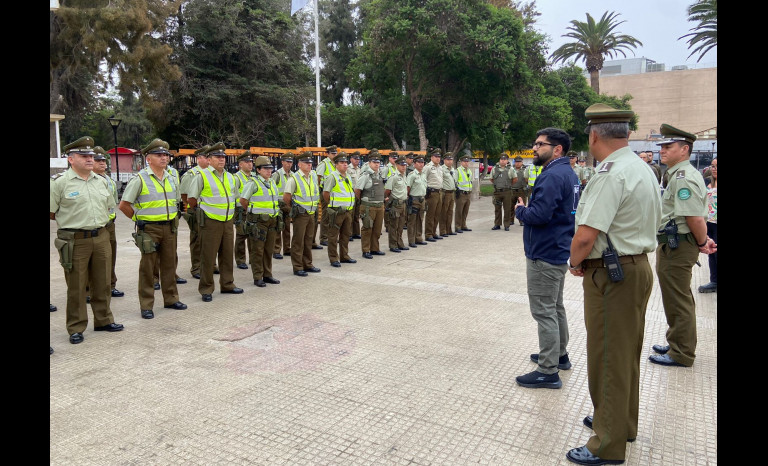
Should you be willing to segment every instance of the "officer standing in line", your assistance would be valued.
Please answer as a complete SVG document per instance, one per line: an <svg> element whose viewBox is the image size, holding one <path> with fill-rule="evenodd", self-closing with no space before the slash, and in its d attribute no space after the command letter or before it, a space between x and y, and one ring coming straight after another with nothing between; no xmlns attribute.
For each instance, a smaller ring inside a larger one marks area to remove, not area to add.
<svg viewBox="0 0 768 466"><path fill-rule="evenodd" d="M431 161L425 165L423 171L426 177L427 183L426 203L425 230L426 241L433 242L444 238L436 234L442 205L442 195L443 173L440 165L441 153L439 149L435 149L430 155Z"/></svg>
<svg viewBox="0 0 768 466"><path fill-rule="evenodd" d="M527 204L528 200L528 189L527 191L528 181L526 175L527 171L523 165L523 160L521 156L516 156L514 160L514 177L512 181L512 198L516 199L520 198L523 199L523 203ZM514 225L515 217L515 212L512 208L510 220L510 225ZM523 222L519 219L518 220L519 225L523 227Z"/></svg>
<svg viewBox="0 0 768 466"><path fill-rule="evenodd" d="M653 363L668 366L680 366L689 367L693 365L697 343L695 301L691 290L692 268L697 261L700 253L707 254L716 252L716 244L707 234L706 220L708 212L707 205L707 190L703 179L689 161L696 135L681 130L664 123L659 130L665 139L657 143L660 147L661 162L667 165L668 180L662 199L662 213L658 228L658 246L656 250L656 270L668 327L666 334L668 345L652 345L656 353L648 358Z"/></svg>
<svg viewBox="0 0 768 466"><path fill-rule="evenodd" d="M185 206L185 213L183 214L189 226L190 232L190 252L191 264L190 273L193 278L200 279L200 263L202 252L200 238L200 225L197 220L194 208L190 208L187 200L189 189L193 179L200 174L200 171L208 168L209 164L209 160L206 152L210 149L210 145L206 145L194 152L196 158L197 164L186 172L182 177L180 185L180 190L182 202ZM218 273L218 267L214 263L214 273Z"/></svg>
<svg viewBox="0 0 768 466"><path fill-rule="evenodd" d="M469 163L471 159L470 155L464 153L460 160L461 165L457 170L457 193L455 221L456 227L456 232L460 231L465 232L472 231L466 224L469 208L471 202L472 180L472 174L469 168Z"/></svg>
<svg viewBox="0 0 768 466"><path fill-rule="evenodd" d="M181 200L178 186L166 168L170 155L167 142L157 139L141 150L148 162L148 168L143 169L129 181L118 208L129 218L136 222L134 235L135 242L142 254L139 266L138 289L141 317L147 319L153 319L154 294L153 276L157 267L165 308L180 310L188 309L186 305L180 301L175 278L178 223L178 204Z"/></svg>
<svg viewBox="0 0 768 466"><path fill-rule="evenodd" d="M416 155L412 152L408 152L405 157L406 159L407 165L406 172L406 176L410 175L411 172L415 170L414 160Z"/></svg>
<svg viewBox="0 0 768 466"><path fill-rule="evenodd" d="M520 181L516 176L516 172L512 167L508 165L509 159L507 153L501 153L498 164L494 165L490 173L491 180L494 188L493 198L494 212L494 225L491 230L500 230L502 223L504 227L505 231L509 231L509 226L514 220L514 214L512 210L512 202L513 198L512 189L512 183Z"/></svg>
<svg viewBox="0 0 768 466"><path fill-rule="evenodd" d="M117 279L116 274L116 259L117 245L115 229L116 212L114 207L109 212L109 221L106 226L107 231L109 232L110 242L112 252L111 271L111 297L123 297L125 293L115 288ZM93 172L104 178L117 206L119 202L116 184L106 173L107 167L107 153L101 146L97 146L93 149L95 150Z"/></svg>
<svg viewBox="0 0 768 466"><path fill-rule="evenodd" d="M315 169L317 174L319 187L322 192L323 186L324 181L335 169L334 160L338 152L337 146L333 145L326 148L327 156L320 161ZM325 209L327 206L325 199L321 196L316 216L320 216L320 245L327 246L329 222L328 218L325 214ZM313 249L322 249L322 247L315 247L315 236L313 232Z"/></svg>
<svg viewBox="0 0 768 466"><path fill-rule="evenodd" d="M369 166L363 170L354 188L356 198L361 200L361 215L362 225L361 232L362 236L361 243L361 249L364 257L371 260L374 255L386 255L379 247L379 238L381 234L384 212L385 185L380 176L380 159L374 154L372 149L370 158L368 162Z"/></svg>
<svg viewBox="0 0 768 466"><path fill-rule="evenodd" d="M453 167L454 158L451 152L447 152L443 157L443 163L442 167L443 173L443 183L441 189L442 201L441 210L439 218L439 226L440 236L445 237L449 235L456 235L457 233L452 231L454 217L455 199L457 192L457 169Z"/></svg>
<svg viewBox="0 0 768 466"><path fill-rule="evenodd" d="M657 179L657 182L661 183L661 167L653 161L653 151L642 151L637 155L643 160L650 166L654 173Z"/></svg>
<svg viewBox="0 0 768 466"><path fill-rule="evenodd" d="M327 208L326 212L329 218L328 241L328 256L332 267L341 267L341 263L356 263L355 259L350 258L348 251L349 239L352 233L352 215L356 198L352 181L347 173L349 160L346 153L342 151L337 154L334 160L336 169L324 180L324 186L322 195L326 201Z"/></svg>
<svg viewBox="0 0 768 466"><path fill-rule="evenodd" d="M50 183L50 205L49 218L57 222L58 228L54 244L59 253L67 285L66 325L71 344L78 344L84 340L83 333L89 323L86 302L86 287L91 283L91 304L94 320L94 331L123 331L124 325L115 323L110 307L111 296L110 287L111 247L105 226L109 221L109 211L115 207L115 202L104 179L93 172L94 141L90 136L84 136L64 147L70 167L64 174Z"/></svg>
<svg viewBox="0 0 768 466"><path fill-rule="evenodd" d="M424 210L426 205L425 198L427 187L426 175L423 171L425 163L423 156L417 156L414 160L414 171L407 175L406 181L408 192L407 210L408 214L407 225L408 238L410 247L415 248L419 245L427 245L428 243L423 240L424 214Z"/></svg>
<svg viewBox="0 0 768 466"><path fill-rule="evenodd" d="M196 210L196 219L200 223L201 249L200 280L198 288L204 302L212 302L212 293L215 287L213 277L217 256L220 273L220 293L241 294L244 290L235 285L233 272L234 254L234 213L239 195L239 179L225 170L226 160L225 144L219 141L206 152L210 163L208 168L200 171L200 175L192 179L188 194L188 201L191 208Z"/></svg>
<svg viewBox="0 0 768 466"><path fill-rule="evenodd" d="M347 172L354 187L362 170L360 164L361 157L359 151L355 151L349 156L350 164L347 170ZM360 220L360 200L355 197L354 201L355 203L352 216L352 235L350 238L350 242L354 239L361 239Z"/></svg>
<svg viewBox="0 0 768 466"><path fill-rule="evenodd" d="M168 153L169 160L166 169L171 177L171 182L174 183L174 189L179 192L180 181L179 172L173 165L173 154ZM153 274L154 290L160 290L161 288L159 278L160 268L161 270L160 261L160 257L159 253L156 257L156 261ZM176 284L183 284L188 283L186 279L179 277L176 271L178 264L178 254L176 250L175 255L175 262L174 273Z"/></svg>
<svg viewBox="0 0 768 466"><path fill-rule="evenodd" d="M580 186L582 191L585 189L586 185L589 180L595 173L594 168L586 166L586 157L580 155L578 162L581 171L580 182Z"/></svg>
<svg viewBox="0 0 768 466"><path fill-rule="evenodd" d="M406 207L408 196L408 192L405 172L407 164L405 157L399 157L395 162L397 173L389 177L385 185L385 200L389 205L390 228L388 234L389 248L391 252L399 253L403 250L409 250L409 247L405 247L402 237L403 228L405 224L407 216Z"/></svg>
<svg viewBox="0 0 768 466"><path fill-rule="evenodd" d="M235 242L234 253L236 266L240 269L248 269L246 254L246 246L249 236L245 231L246 215L247 210L238 204L236 207L235 218ZM241 154L237 158L239 169L234 175L239 178L240 192L238 197L242 197L242 190L249 181L255 178L253 171L254 166L252 156L249 150L247 150Z"/></svg>
<svg viewBox="0 0 768 466"><path fill-rule="evenodd" d="M528 195L532 191L536 178L543 168L532 164L527 167L528 189Z"/></svg>
<svg viewBox="0 0 768 466"><path fill-rule="evenodd" d="M392 176L397 173L396 161L399 155L396 151L391 151L388 155L388 163L385 165L380 167L380 171L382 180L385 185L388 179ZM384 223L385 231L389 232L391 217L388 215L389 211L388 205L385 201L385 208Z"/></svg>
<svg viewBox="0 0 768 466"><path fill-rule="evenodd" d="M286 178L283 199L286 204L291 206L290 215L292 219L293 229L291 243L291 259L294 275L305 277L308 276L308 272L317 273L322 270L313 266L312 248L314 216L319 204L320 192L316 173L312 168L312 154L309 150L300 154L298 158L298 170Z"/></svg>
<svg viewBox="0 0 768 466"><path fill-rule="evenodd" d="M283 229L280 202L282 196L271 177L273 168L268 158L260 155L255 162L250 162L256 168L256 176L251 176L243 187L239 201L241 206L246 212L244 230L248 238L249 260L251 267L254 285L258 287L265 287L267 283L274 284L281 283L272 276L272 262L275 239Z"/></svg>
<svg viewBox="0 0 768 466"><path fill-rule="evenodd" d="M570 248L569 271L574 276L583 277L584 317L587 334L587 369L589 390L595 415L584 417L583 424L594 431L586 445L569 450L566 457L569 461L585 465L622 464L626 455L626 442L636 439L638 429L640 364L647 306L653 284L653 274L647 256L655 247L656 224L661 215L661 204L656 180L628 146L629 122L634 113L629 110L618 110L600 102L586 109L589 150L600 164L597 171L580 198L575 218L577 227Z"/></svg>
<svg viewBox="0 0 768 466"><path fill-rule="evenodd" d="M290 257L291 229L290 205L285 203L283 199L284 190L286 179L291 176L294 158L293 152L287 152L280 157L282 167L273 173L271 178L277 188L280 195L279 200L279 205L283 222L283 230L276 235L273 257L275 259L283 259L283 254ZM281 255L281 247L283 253Z"/></svg>
<svg viewBox="0 0 768 466"><path fill-rule="evenodd" d="M570 165L579 180L582 180L581 167L577 164L578 160L578 153L574 151L569 151L567 155L568 155Z"/></svg>

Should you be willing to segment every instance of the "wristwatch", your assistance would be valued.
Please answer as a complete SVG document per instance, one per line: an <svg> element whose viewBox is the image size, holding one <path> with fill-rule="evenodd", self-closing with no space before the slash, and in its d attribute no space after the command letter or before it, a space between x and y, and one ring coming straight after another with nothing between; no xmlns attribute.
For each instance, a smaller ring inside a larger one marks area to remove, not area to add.
<svg viewBox="0 0 768 466"><path fill-rule="evenodd" d="M701 248L706 246L708 241L708 236L707 236L702 244L697 244L698 247Z"/></svg>
<svg viewBox="0 0 768 466"><path fill-rule="evenodd" d="M574 270L579 270L582 268L582 264L579 264L577 267L572 265L569 258L568 263L568 265L569 269Z"/></svg>

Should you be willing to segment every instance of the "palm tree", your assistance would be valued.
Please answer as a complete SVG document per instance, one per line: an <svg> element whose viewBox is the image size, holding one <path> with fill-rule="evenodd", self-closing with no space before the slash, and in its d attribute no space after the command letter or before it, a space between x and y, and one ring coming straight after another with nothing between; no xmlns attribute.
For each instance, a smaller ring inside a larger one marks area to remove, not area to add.
<svg viewBox="0 0 768 466"><path fill-rule="evenodd" d="M678 38L678 40L687 37L691 37L688 41L688 48L696 47L687 58L689 58L695 54L700 53L697 63L701 60L708 51L717 46L717 0L699 0L688 8L689 22L698 22L697 26L690 29L691 32Z"/></svg>
<svg viewBox="0 0 768 466"><path fill-rule="evenodd" d="M623 49L635 48L642 43L632 36L614 33L615 28L626 21L615 21L620 14L613 12L609 13L606 11L597 23L589 13L586 14L587 22L582 22L575 20L571 21L572 26L566 28L572 31L562 36L573 38L576 42L566 43L554 51L551 55L555 63L572 58L576 60L585 59L586 67L590 75L590 84L594 91L599 94L599 71L603 68L604 56L612 58L620 53L626 58L626 54Z"/></svg>

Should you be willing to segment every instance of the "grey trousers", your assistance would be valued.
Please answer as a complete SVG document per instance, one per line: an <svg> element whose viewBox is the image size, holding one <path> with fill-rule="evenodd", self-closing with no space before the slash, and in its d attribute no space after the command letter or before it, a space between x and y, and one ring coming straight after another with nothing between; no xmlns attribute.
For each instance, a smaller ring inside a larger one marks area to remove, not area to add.
<svg viewBox="0 0 768 466"><path fill-rule="evenodd" d="M539 348L538 371L545 374L553 374L558 372L558 359L567 353L567 345L569 338L568 326L563 301L563 293L567 264L556 265L540 260L534 261L526 257L527 288L531 313L538 325Z"/></svg>

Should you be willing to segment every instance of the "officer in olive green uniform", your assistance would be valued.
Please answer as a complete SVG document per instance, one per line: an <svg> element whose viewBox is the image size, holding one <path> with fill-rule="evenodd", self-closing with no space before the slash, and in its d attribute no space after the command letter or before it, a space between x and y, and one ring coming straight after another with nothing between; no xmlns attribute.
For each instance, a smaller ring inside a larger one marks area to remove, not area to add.
<svg viewBox="0 0 768 466"><path fill-rule="evenodd" d="M696 135L678 129L667 124L662 124L660 130L665 139L659 142L661 162L667 166L667 182L662 199L662 215L658 225L658 246L656 250L656 270L666 317L669 327L666 333L667 345L653 345L653 350L657 353L648 357L652 363L670 366L693 366L697 341L695 302L691 289L692 269L700 253L709 254L716 245L707 235L706 220L708 212L707 205L707 191L703 179L689 161Z"/></svg>
<svg viewBox="0 0 768 466"><path fill-rule="evenodd" d="M368 165L362 172L354 188L356 197L361 200L361 215L362 225L361 232L362 236L361 245L363 256L368 259L372 259L374 255L386 255L379 247L379 238L381 234L384 212L385 185L380 176L380 160L376 151L375 156L372 149Z"/></svg>
<svg viewBox="0 0 768 466"><path fill-rule="evenodd" d="M195 279L200 279L200 261L201 255L200 226L193 211L189 209L187 200L189 189L195 176L199 176L201 170L209 168L209 160L206 154L211 145L206 145L193 153L196 157L197 164L186 172L181 178L180 187L181 198L186 208L183 215L189 225L190 233L190 252L191 264L190 273ZM214 264L214 273L218 273L218 267Z"/></svg>
<svg viewBox="0 0 768 466"><path fill-rule="evenodd" d="M235 227L235 242L234 253L236 266L240 269L247 269L246 258L246 245L249 235L245 233L246 211L239 204L236 207L235 219L234 223ZM248 182L255 178L255 176L252 171L254 167L253 163L253 159L248 149L237 157L237 161L239 166L239 171L234 174L239 178L240 192L239 194L242 198L242 190Z"/></svg>
<svg viewBox="0 0 768 466"><path fill-rule="evenodd" d="M385 200L389 206L390 227L388 232L389 248L391 252L398 253L403 250L408 250L411 248L405 246L402 237L403 228L405 224L407 216L406 207L408 196L407 182L405 173L407 165L405 157L399 157L395 163L397 172L389 177L385 185Z"/></svg>
<svg viewBox="0 0 768 466"><path fill-rule="evenodd" d="M447 152L443 157L443 163L442 167L443 173L443 182L441 190L442 199L441 210L439 218L439 236L446 237L449 235L456 235L457 233L452 231L454 216L455 203L457 192L457 169L453 166L454 158L452 152Z"/></svg>
<svg viewBox="0 0 768 466"><path fill-rule="evenodd" d="M174 185L177 192L180 185L179 171L176 168L172 166L173 160L173 155L169 153L169 161L166 170L169 174L171 178L171 181ZM161 288L159 281L159 273L161 268L160 263L160 254L156 255L156 260L153 277L155 290L160 290ZM179 277L176 271L178 264L178 255L176 250L175 257L175 265L174 270L175 280L177 284L183 284L188 283L186 279Z"/></svg>
<svg viewBox="0 0 768 466"><path fill-rule="evenodd" d="M471 201L472 181L472 174L469 168L469 163L471 159L470 155L465 154L460 157L460 165L457 170L457 195L455 211L455 217L456 231L467 232L472 230L466 224L468 213Z"/></svg>
<svg viewBox="0 0 768 466"><path fill-rule="evenodd" d="M491 230L500 230L503 221L504 230L509 232L509 226L513 221L514 211L512 201L513 200L512 187L513 182L518 182L517 173L512 167L508 165L509 159L507 154L503 153L500 156L499 163L492 168L490 174L494 189L493 195L494 215L494 225Z"/></svg>
<svg viewBox="0 0 768 466"><path fill-rule="evenodd" d="M322 196L325 198L327 206L326 212L329 220L328 239L328 255L331 265L335 267L341 267L341 263L356 263L355 259L350 258L348 251L349 240L352 233L352 215L354 210L355 196L352 180L347 173L349 161L347 154L343 151L338 153L334 159L335 167L334 171L324 180Z"/></svg>
<svg viewBox="0 0 768 466"><path fill-rule="evenodd" d="M514 160L514 165L513 169L515 173L515 178L512 182L512 198L516 200L521 197L526 205L528 201L528 188L527 171L523 164L523 160L521 156L516 156ZM511 208L510 225L513 225L515 220L515 210ZM518 218L518 224L522 226L523 224Z"/></svg>
<svg viewBox="0 0 768 466"><path fill-rule="evenodd" d="M54 243L59 253L67 285L66 324L71 343L76 344L83 342L83 332L87 327L86 288L90 279L91 306L94 317L94 331L123 331L123 325L115 323L110 307L111 296L110 287L111 247L105 226L109 221L109 211L115 207L114 199L104 179L93 172L94 141L91 137L85 136L67 145L63 149L67 156L70 167L64 174L50 183L50 219L56 221L59 228Z"/></svg>
<svg viewBox="0 0 768 466"><path fill-rule="evenodd" d="M414 159L415 159L415 155L413 152L409 152L405 157L407 163L406 172L406 176L410 175L411 172L415 170Z"/></svg>
<svg viewBox="0 0 768 466"><path fill-rule="evenodd" d="M226 147L222 141L211 147L206 153L210 163L208 168L200 171L200 175L192 179L188 194L188 202L200 225L201 245L201 271L198 289L204 302L212 302L212 293L215 287L213 278L214 268L217 258L220 272L219 280L221 293L241 294L244 290L235 285L233 272L234 252L234 212L239 196L239 179L224 169L226 164Z"/></svg>
<svg viewBox="0 0 768 466"><path fill-rule="evenodd" d="M260 155L253 164L256 171L256 176L249 179L241 191L240 204L247 213L243 231L247 234L249 255L254 283L257 287L265 287L267 283L279 285L280 281L274 278L272 272L272 262L275 239L283 229L280 202L282 195L271 177L273 168L268 158Z"/></svg>
<svg viewBox="0 0 768 466"><path fill-rule="evenodd" d="M271 178L278 190L279 196L279 205L283 222L283 230L276 235L273 259L283 259L283 254L290 257L291 227L290 206L283 201L284 188L287 177L291 176L294 159L294 154L291 152L287 152L280 157L282 167L273 173ZM283 253L281 255L281 247Z"/></svg>
<svg viewBox="0 0 768 466"><path fill-rule="evenodd" d="M320 195L316 172L312 168L312 152L306 151L300 154L298 158L298 170L287 176L283 196L284 202L291 206L290 215L292 219L293 229L291 243L291 259L294 275L305 277L308 276L308 272L317 273L322 270L313 266L312 248L314 215L318 207Z"/></svg>
<svg viewBox="0 0 768 466"><path fill-rule="evenodd" d="M170 155L167 142L156 139L142 150L150 167L141 170L126 186L119 208L126 216L136 222L134 240L141 253L138 276L138 293L142 319L153 319L154 293L153 276L157 267L163 297L164 307L183 311L187 306L180 302L175 278L177 237L179 219L178 214L178 204L181 199L177 184L166 169Z"/></svg>
<svg viewBox="0 0 768 466"><path fill-rule="evenodd" d="M587 366L589 390L595 415L586 417L583 422L595 432L586 445L568 451L566 458L579 464L620 464L626 458L626 441L635 441L638 427L640 359L647 305L653 285L653 273L646 255L655 248L655 222L650 220L660 218L660 200L655 178L628 146L629 122L634 113L629 110L616 110L605 104L594 104L585 111L590 152L600 164L596 173L581 196L576 213L577 229L571 244L569 270L572 275L583 278L585 324L587 333ZM617 282L611 279L602 256L611 244L623 272L623 278Z"/></svg>
<svg viewBox="0 0 768 466"><path fill-rule="evenodd" d="M355 185L362 171L360 164L361 157L359 151L353 151L349 158L350 163L347 169L347 173L352 181L353 186ZM354 239L361 239L360 220L360 200L355 197L355 205L353 210L352 225L352 235L350 238L350 242Z"/></svg>
<svg viewBox="0 0 768 466"><path fill-rule="evenodd" d="M426 177L427 183L425 218L425 230L426 241L432 242L443 239L437 232L442 203L442 193L443 173L440 165L441 157L441 153L439 149L435 149L430 155L431 161L425 165L423 171Z"/></svg>
<svg viewBox="0 0 768 466"><path fill-rule="evenodd" d="M410 247L415 248L419 245L427 245L423 238L424 216L424 210L426 206L426 196L427 186L426 175L423 171L425 163L423 156L417 156L414 161L414 171L407 175L406 180L408 191L407 210L408 214L407 225L408 238Z"/></svg>
<svg viewBox="0 0 768 466"><path fill-rule="evenodd" d="M326 148L327 156L320 161L315 169L318 179L318 183L321 191L322 191L325 178L331 174L335 169L334 160L338 152L337 146L333 145ZM324 215L327 204L322 196L321 196L316 215L320 217L320 245L327 246L329 222L328 217ZM313 232L313 238L315 237Z"/></svg>
<svg viewBox="0 0 768 466"><path fill-rule="evenodd" d="M595 173L594 168L586 166L586 157L580 156L578 160L579 167L581 171L580 174L580 184L582 192L585 188L587 183Z"/></svg>
<svg viewBox="0 0 768 466"><path fill-rule="evenodd" d="M111 297L123 297L125 293L115 288L117 279L115 270L116 260L117 244L115 230L115 222L116 216L115 207L109 210L109 221L105 227L109 233L112 255L111 278ZM94 163L93 172L103 177L107 183L116 205L120 202L119 201L116 184L106 173L108 167L107 156L107 152L100 146L94 147Z"/></svg>
<svg viewBox="0 0 768 466"><path fill-rule="evenodd" d="M396 151L390 151L388 155L386 164L382 163L380 167L380 175L384 184L386 185L387 179L397 173L396 161L399 155ZM386 232L389 232L390 226L389 205L385 203L384 227Z"/></svg>

